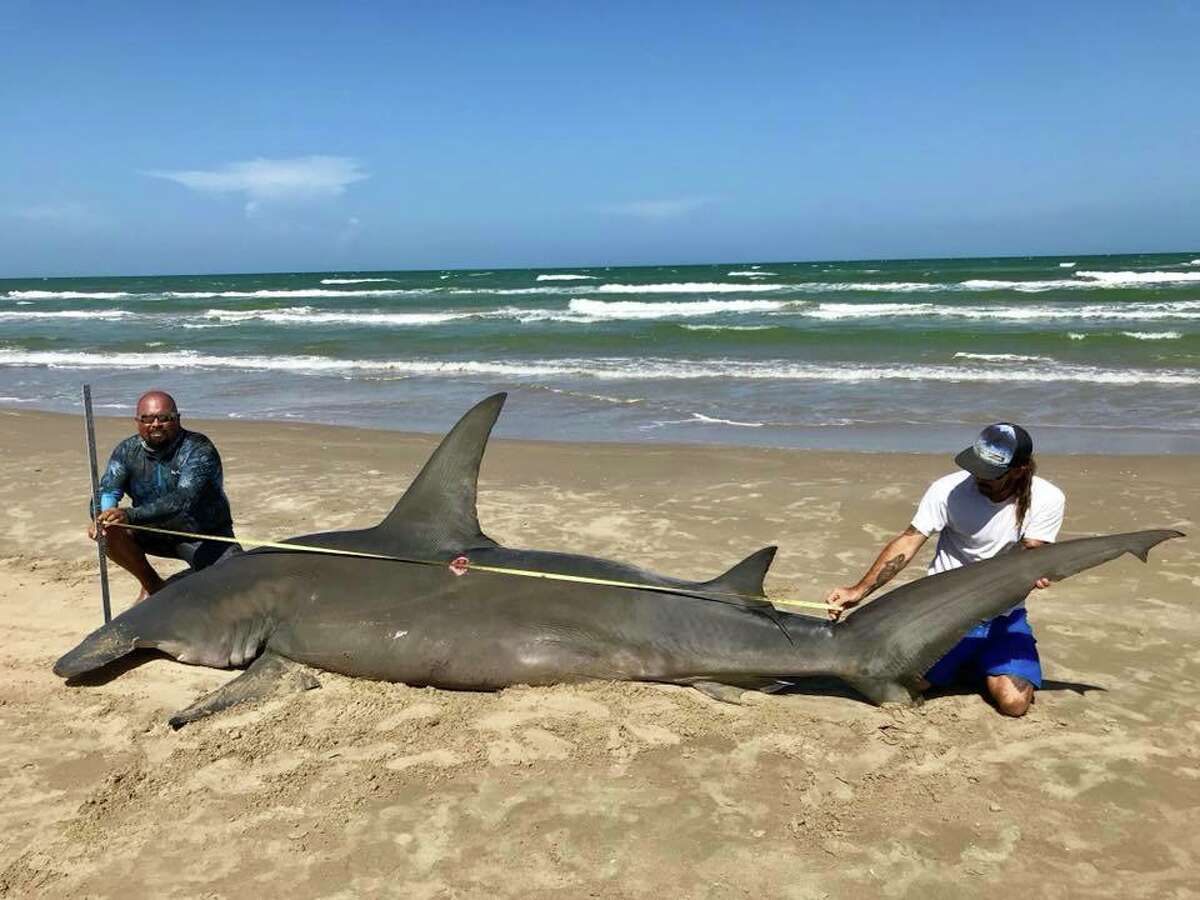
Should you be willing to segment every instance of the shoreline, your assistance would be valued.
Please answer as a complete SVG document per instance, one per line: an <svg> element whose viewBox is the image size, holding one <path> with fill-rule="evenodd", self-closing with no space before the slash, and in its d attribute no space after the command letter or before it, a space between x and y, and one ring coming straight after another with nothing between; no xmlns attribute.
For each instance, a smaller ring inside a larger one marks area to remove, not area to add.
<svg viewBox="0 0 1200 900"><path fill-rule="evenodd" d="M608 440L599 437L559 438L506 435L503 414L493 434L492 441L586 448L590 446L724 452L743 450L790 454L829 454L943 456L949 459L972 439L974 426L958 424L947 426L894 425L814 426L805 431L828 440L824 442L814 441L811 447L748 442L661 440L650 438L642 441ZM1039 459L1066 457L1077 460L1116 458L1130 459L1200 457L1200 435L1187 431L1128 429L1089 429L1045 424L1031 427L1035 438L1035 455ZM401 439L442 436L445 431L379 427L291 418L194 417L184 413L184 425L203 432L206 428L219 431L227 427L343 429L377 435L394 435ZM1054 436L1065 431L1088 431L1115 443L1118 448L1102 453L1036 449L1040 445L1062 444ZM74 413L25 405L0 405L1 417L74 421L82 428L82 406ZM132 432L132 403L128 404L129 414L95 411L97 427L103 422L120 422ZM1159 441L1162 449L1151 451L1130 449L1139 438ZM449 428L466 407L457 411L446 410L445 429ZM929 442L945 442L945 452L928 448ZM903 438L911 437L920 445L905 447ZM853 436L838 442L836 434Z"/></svg>

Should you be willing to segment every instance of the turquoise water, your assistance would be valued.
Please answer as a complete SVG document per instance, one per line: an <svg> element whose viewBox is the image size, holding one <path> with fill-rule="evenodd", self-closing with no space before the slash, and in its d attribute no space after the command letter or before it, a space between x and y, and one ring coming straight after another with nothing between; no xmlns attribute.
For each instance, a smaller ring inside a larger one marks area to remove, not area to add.
<svg viewBox="0 0 1200 900"><path fill-rule="evenodd" d="M470 403L495 390L511 391L501 435L579 440L694 441L783 446L935 450L955 445L985 422L1005 417L1029 426L1043 450L1153 453L1200 450L1200 253L1127 256L732 264L695 266L0 280L0 407L77 410L80 383L92 382L102 411L123 415L141 390L155 385L175 393L186 415L304 420L411 430L439 431Z"/></svg>

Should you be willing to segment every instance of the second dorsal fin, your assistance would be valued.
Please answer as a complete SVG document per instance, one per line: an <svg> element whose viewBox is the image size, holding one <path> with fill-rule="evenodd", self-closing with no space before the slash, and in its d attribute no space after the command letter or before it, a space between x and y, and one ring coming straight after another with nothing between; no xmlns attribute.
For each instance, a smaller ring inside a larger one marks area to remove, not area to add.
<svg viewBox="0 0 1200 900"><path fill-rule="evenodd" d="M373 531L384 542L412 553L417 550L433 553L496 546L481 531L476 507L478 474L482 457L491 431L507 397L507 393L498 393L483 400L465 413L442 441L390 513Z"/></svg>
<svg viewBox="0 0 1200 900"><path fill-rule="evenodd" d="M777 551L777 546L768 546L752 554L715 579L702 584L702 588L717 593L731 593L751 597L764 597L764 579Z"/></svg>

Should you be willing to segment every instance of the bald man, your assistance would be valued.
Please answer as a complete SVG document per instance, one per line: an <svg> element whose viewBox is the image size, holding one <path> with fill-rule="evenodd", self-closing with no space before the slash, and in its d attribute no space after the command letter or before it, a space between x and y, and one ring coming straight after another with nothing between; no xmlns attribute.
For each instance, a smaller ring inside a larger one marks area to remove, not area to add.
<svg viewBox="0 0 1200 900"><path fill-rule="evenodd" d="M175 400L163 391L148 391L138 400L135 418L138 433L121 442L114 450L100 483L100 510L88 532L94 540L97 524L105 529L108 557L131 573L141 584L140 602L165 583L147 559L148 555L185 560L192 570L200 570L241 549L235 544L206 540L196 540L108 526L126 523L201 534L234 537L230 508L223 486L222 464L216 448L205 435L182 428ZM125 494L132 500L129 506L118 505Z"/></svg>

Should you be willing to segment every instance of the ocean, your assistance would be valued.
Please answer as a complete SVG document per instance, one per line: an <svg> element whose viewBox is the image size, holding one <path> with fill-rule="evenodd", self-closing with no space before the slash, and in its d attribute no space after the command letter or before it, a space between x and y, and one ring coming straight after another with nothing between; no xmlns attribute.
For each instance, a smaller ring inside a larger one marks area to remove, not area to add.
<svg viewBox="0 0 1200 900"><path fill-rule="evenodd" d="M497 435L573 441L686 442L829 449L952 452L990 421L1008 419L1027 426L1039 449L1054 452L1145 453L1200 452L1200 253L1113 256L767 263L673 266L18 279L0 280L0 407L79 412L81 383L91 382L99 414L130 415L139 392L156 386L174 393L186 417L306 421L414 431L441 432L472 403L499 389L511 392Z"/></svg>

